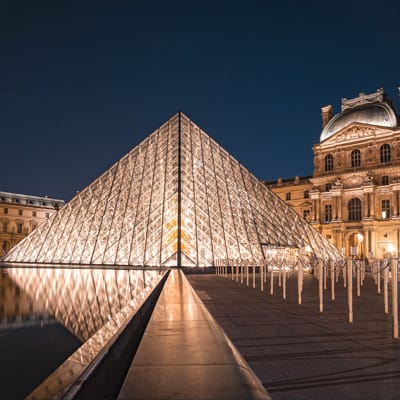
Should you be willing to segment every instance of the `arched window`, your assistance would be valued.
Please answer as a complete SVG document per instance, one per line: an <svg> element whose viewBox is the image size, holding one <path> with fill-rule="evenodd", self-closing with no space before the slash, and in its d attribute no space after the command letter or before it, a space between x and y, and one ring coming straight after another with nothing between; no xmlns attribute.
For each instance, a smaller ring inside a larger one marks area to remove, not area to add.
<svg viewBox="0 0 400 400"><path fill-rule="evenodd" d="M332 171L333 169L333 156L330 154L328 154L325 158L325 171Z"/></svg>
<svg viewBox="0 0 400 400"><path fill-rule="evenodd" d="M361 219L361 200L358 198L353 198L349 201L348 206L348 220L351 221L360 221Z"/></svg>
<svg viewBox="0 0 400 400"><path fill-rule="evenodd" d="M359 149L356 149L351 152L351 166L354 167L359 167L361 164L361 153Z"/></svg>
<svg viewBox="0 0 400 400"><path fill-rule="evenodd" d="M391 162L391 149L389 144L383 144L380 148L380 157L381 163Z"/></svg>

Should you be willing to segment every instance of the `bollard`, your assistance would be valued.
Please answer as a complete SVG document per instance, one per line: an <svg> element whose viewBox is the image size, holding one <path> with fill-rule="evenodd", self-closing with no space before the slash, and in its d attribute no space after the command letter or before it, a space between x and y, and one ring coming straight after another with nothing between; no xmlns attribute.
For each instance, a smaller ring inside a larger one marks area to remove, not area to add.
<svg viewBox="0 0 400 400"><path fill-rule="evenodd" d="M380 269L379 260L377 266L377 293L380 294L381 292L381 282L380 273Z"/></svg>
<svg viewBox="0 0 400 400"><path fill-rule="evenodd" d="M260 281L261 287L261 291L264 291L264 264L262 261L260 264L260 269L261 277Z"/></svg>
<svg viewBox="0 0 400 400"><path fill-rule="evenodd" d="M361 266L360 264L356 262L355 266L356 270L356 274L357 290L357 297L360 297L360 290L361 276L361 272L360 270Z"/></svg>
<svg viewBox="0 0 400 400"><path fill-rule="evenodd" d="M281 287L281 282L282 284L281 279L282 281L281 276L282 268L283 267L279 266L278 277L278 286Z"/></svg>
<svg viewBox="0 0 400 400"><path fill-rule="evenodd" d="M332 260L330 261L331 267L331 299L334 300L335 300L335 269L334 260Z"/></svg>
<svg viewBox="0 0 400 400"><path fill-rule="evenodd" d="M273 295L274 287L274 270L272 265L271 267L271 274L270 289L270 294Z"/></svg>
<svg viewBox="0 0 400 400"><path fill-rule="evenodd" d="M303 266L301 262L299 262L298 271L298 304L301 305L302 303L302 297L303 279L303 275L304 271L303 270Z"/></svg>
<svg viewBox="0 0 400 400"><path fill-rule="evenodd" d="M365 278L365 260L366 259L362 260L361 265L362 269L361 270L361 286L363 286Z"/></svg>
<svg viewBox="0 0 400 400"><path fill-rule="evenodd" d="M397 257L392 259L392 306L393 328L393 337L395 338L399 338L398 315L398 259Z"/></svg>
<svg viewBox="0 0 400 400"><path fill-rule="evenodd" d="M320 312L323 312L323 264L322 259L321 261L319 261L318 267L319 291L319 304Z"/></svg>
<svg viewBox="0 0 400 400"><path fill-rule="evenodd" d="M347 287L348 295L348 315L349 323L353 323L353 303L352 282L353 277L352 266L352 259L348 259L348 265L347 269L348 277Z"/></svg>
<svg viewBox="0 0 400 400"><path fill-rule="evenodd" d="M282 289L283 299L286 299L286 267L284 267L283 274L283 285Z"/></svg>
<svg viewBox="0 0 400 400"><path fill-rule="evenodd" d="M387 314L389 313L388 304L388 266L386 266L384 270L384 306L385 314Z"/></svg>

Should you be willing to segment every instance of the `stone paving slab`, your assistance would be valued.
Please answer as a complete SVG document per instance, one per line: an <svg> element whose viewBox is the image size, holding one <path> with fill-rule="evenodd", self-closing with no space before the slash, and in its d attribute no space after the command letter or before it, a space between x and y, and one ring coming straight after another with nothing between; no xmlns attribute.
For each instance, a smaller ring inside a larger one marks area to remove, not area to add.
<svg viewBox="0 0 400 400"><path fill-rule="evenodd" d="M303 305L297 305L297 280L293 277L287 281L287 299L283 301L281 291L275 281L275 295L271 296L268 288L263 292L258 288L254 289L226 278L214 275L188 275L188 279L213 316L225 331L246 360L256 373L274 400L312 399L341 400L400 400L400 340L392 339L392 328L391 315L384 315L383 294L378 295L372 279L367 276L359 298L354 293L354 324L347 323L347 296L341 280L336 287L336 301L330 300L330 285L324 293L324 313L319 313L318 286L317 280L312 275L305 275Z"/></svg>

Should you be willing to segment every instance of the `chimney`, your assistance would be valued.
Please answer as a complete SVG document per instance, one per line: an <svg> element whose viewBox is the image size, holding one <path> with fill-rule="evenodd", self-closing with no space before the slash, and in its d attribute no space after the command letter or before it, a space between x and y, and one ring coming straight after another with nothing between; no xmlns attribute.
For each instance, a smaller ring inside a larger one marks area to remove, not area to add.
<svg viewBox="0 0 400 400"><path fill-rule="evenodd" d="M332 105L328 105L326 106L321 108L322 114L322 128L324 129L332 117L333 113L333 109Z"/></svg>

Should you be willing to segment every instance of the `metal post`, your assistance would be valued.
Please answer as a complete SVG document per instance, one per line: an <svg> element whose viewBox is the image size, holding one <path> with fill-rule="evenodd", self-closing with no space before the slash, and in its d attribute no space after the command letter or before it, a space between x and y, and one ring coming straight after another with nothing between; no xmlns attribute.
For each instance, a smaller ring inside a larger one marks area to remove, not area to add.
<svg viewBox="0 0 400 400"><path fill-rule="evenodd" d="M323 264L322 259L321 261L319 261L318 267L319 291L319 304L320 312L323 312Z"/></svg>
<svg viewBox="0 0 400 400"><path fill-rule="evenodd" d="M381 285L380 268L379 262L378 260L377 269L377 291L379 295L381 292Z"/></svg>
<svg viewBox="0 0 400 400"><path fill-rule="evenodd" d="M386 266L384 270L384 305L385 313L387 314L389 313L388 302L388 266Z"/></svg>
<svg viewBox="0 0 400 400"><path fill-rule="evenodd" d="M282 268L283 267L279 266L278 279L278 286L281 287L281 274Z"/></svg>
<svg viewBox="0 0 400 400"><path fill-rule="evenodd" d="M348 261L348 265L347 269L348 277L347 287L348 295L348 315L349 323L353 323L353 302L352 283L352 278L353 280L352 273L352 261L351 257Z"/></svg>
<svg viewBox="0 0 400 400"><path fill-rule="evenodd" d="M331 260L330 262L331 266L331 299L334 300L335 300L335 271L334 266L335 268L334 261L335 260Z"/></svg>
<svg viewBox="0 0 400 400"><path fill-rule="evenodd" d="M273 266L271 266L271 274L270 289L270 294L273 295L274 287L274 273Z"/></svg>
<svg viewBox="0 0 400 400"><path fill-rule="evenodd" d="M363 286L365 277L365 259L364 259L361 264L362 268L361 275L361 286Z"/></svg>
<svg viewBox="0 0 400 400"><path fill-rule="evenodd" d="M395 338L399 338L398 314L398 258L396 257L392 259L392 304L393 326L393 337Z"/></svg>
<svg viewBox="0 0 400 400"><path fill-rule="evenodd" d="M283 299L286 299L286 267L285 265L283 272Z"/></svg>
<svg viewBox="0 0 400 400"><path fill-rule="evenodd" d="M245 260L246 272L246 281L248 287L249 285L249 265L247 261L248 260Z"/></svg>
<svg viewBox="0 0 400 400"><path fill-rule="evenodd" d="M360 297L360 290L361 274L361 270L360 272L361 265L358 263L355 264L356 272L357 290L357 297Z"/></svg>
<svg viewBox="0 0 400 400"><path fill-rule="evenodd" d="M302 297L303 279L303 266L301 262L299 262L298 269L298 304L301 305L302 303Z"/></svg>
<svg viewBox="0 0 400 400"><path fill-rule="evenodd" d="M260 281L261 285L261 291L264 291L264 262L261 262L260 265L260 269L261 277Z"/></svg>

